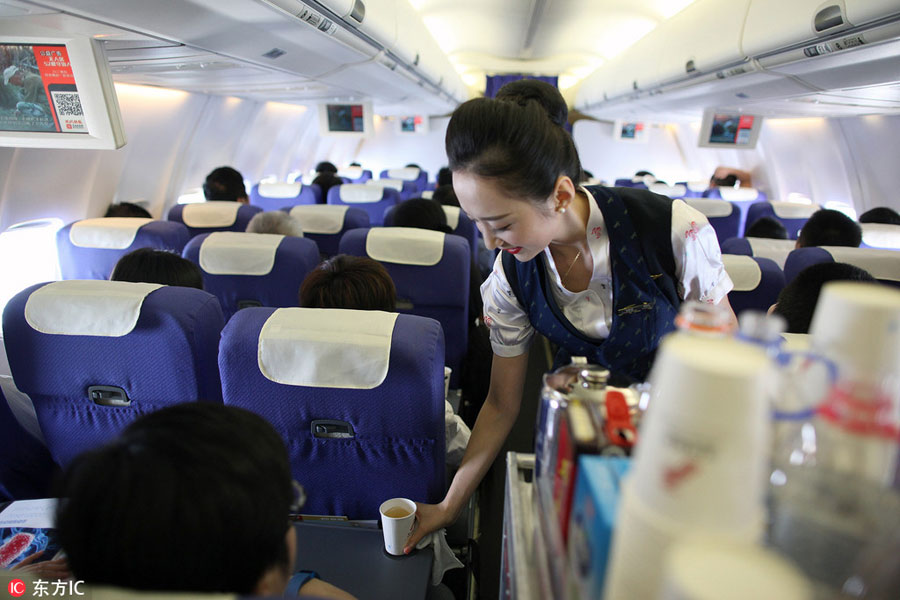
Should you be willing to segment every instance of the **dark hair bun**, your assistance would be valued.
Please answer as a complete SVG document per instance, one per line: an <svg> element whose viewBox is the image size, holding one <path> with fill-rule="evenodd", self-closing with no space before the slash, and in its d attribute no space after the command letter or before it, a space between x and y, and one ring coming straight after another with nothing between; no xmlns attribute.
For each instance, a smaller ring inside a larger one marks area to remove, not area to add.
<svg viewBox="0 0 900 600"><path fill-rule="evenodd" d="M552 121L562 128L567 122L568 109L565 101L557 88L545 82L532 79L523 79L508 83L501 88L496 95L496 99L505 101L516 102L523 106L530 100L537 102L544 110Z"/></svg>

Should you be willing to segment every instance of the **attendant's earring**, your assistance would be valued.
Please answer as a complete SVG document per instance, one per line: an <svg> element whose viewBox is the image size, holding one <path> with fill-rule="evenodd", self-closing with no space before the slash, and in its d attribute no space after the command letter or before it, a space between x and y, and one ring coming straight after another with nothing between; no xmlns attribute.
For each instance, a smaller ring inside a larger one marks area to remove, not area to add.
<svg viewBox="0 0 900 600"><path fill-rule="evenodd" d="M558 212L562 214L566 213L566 209L567 210L565 206L559 206L561 207L557 208L557 212Z"/></svg>

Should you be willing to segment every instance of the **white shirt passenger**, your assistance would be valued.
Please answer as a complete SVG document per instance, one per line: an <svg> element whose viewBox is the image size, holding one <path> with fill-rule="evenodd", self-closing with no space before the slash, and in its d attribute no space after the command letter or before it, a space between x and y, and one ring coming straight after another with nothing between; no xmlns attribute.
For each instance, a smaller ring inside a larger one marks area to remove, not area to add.
<svg viewBox="0 0 900 600"><path fill-rule="evenodd" d="M720 250L715 232L704 215L680 200L674 200L672 206L671 240L675 265L677 291L681 299L717 303L731 291L733 284L723 266ZM566 317L577 330L592 338L608 338L613 312L612 275L609 254L609 241L601 211L591 193L581 188L587 196L590 209L587 227L589 246L593 262L592 278L587 289L576 293L565 289L549 248L544 250L548 274L554 298ZM506 278L502 263L502 253L495 260L493 270L481 287L484 309L484 321L490 330L490 337L494 353L502 357L520 356L528 349L535 331L527 314L515 296Z"/></svg>

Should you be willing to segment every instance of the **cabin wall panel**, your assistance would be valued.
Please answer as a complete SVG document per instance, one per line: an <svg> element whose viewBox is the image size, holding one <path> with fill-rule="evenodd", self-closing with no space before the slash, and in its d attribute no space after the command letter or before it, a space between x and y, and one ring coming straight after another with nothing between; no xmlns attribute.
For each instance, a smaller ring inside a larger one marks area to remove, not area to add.
<svg viewBox="0 0 900 600"><path fill-rule="evenodd" d="M900 211L900 195L897 183L898 158L897 141L900 137L900 115L879 116L878 115L835 119L845 142L839 145L849 166L854 193L854 205L858 213L880 206L888 206Z"/></svg>
<svg viewBox="0 0 900 600"><path fill-rule="evenodd" d="M309 128L318 128L317 111L303 106L269 102L264 104L248 122L241 144L236 150L233 163L247 179L257 183L264 175L276 174L280 179L293 169L296 155L305 151L298 145L304 131Z"/></svg>
<svg viewBox="0 0 900 600"><path fill-rule="evenodd" d="M355 159L362 164L364 168L372 170L373 176L377 178L381 170L400 167L414 162L429 173L429 180L434 180L438 170L448 164L444 141L449 117L430 118L428 133L400 133L397 121L382 119L377 120L375 124L375 134L363 140Z"/></svg>

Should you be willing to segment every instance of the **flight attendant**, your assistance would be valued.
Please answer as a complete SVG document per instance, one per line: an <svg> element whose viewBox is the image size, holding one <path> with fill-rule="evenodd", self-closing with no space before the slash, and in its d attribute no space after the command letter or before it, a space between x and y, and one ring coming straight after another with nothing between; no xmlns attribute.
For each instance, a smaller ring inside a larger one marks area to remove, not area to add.
<svg viewBox="0 0 900 600"><path fill-rule="evenodd" d="M716 235L704 216L684 203L635 188L579 187L583 172L573 140L564 127L567 116L566 102L553 86L533 80L524 80L505 85L494 99L479 98L464 103L453 113L446 135L446 148L459 205L480 229L487 247L502 250L482 288L485 324L489 327L494 354L490 390L478 417L464 458L443 501L436 505L418 504L419 525L406 546L409 551L423 535L452 523L493 462L518 416L528 359L528 348L536 330L560 347L557 363L565 363L567 356L578 355L609 368L615 380L625 383L646 378L660 338L674 328L673 322L681 302L690 299L727 306L732 283L724 269Z"/></svg>

